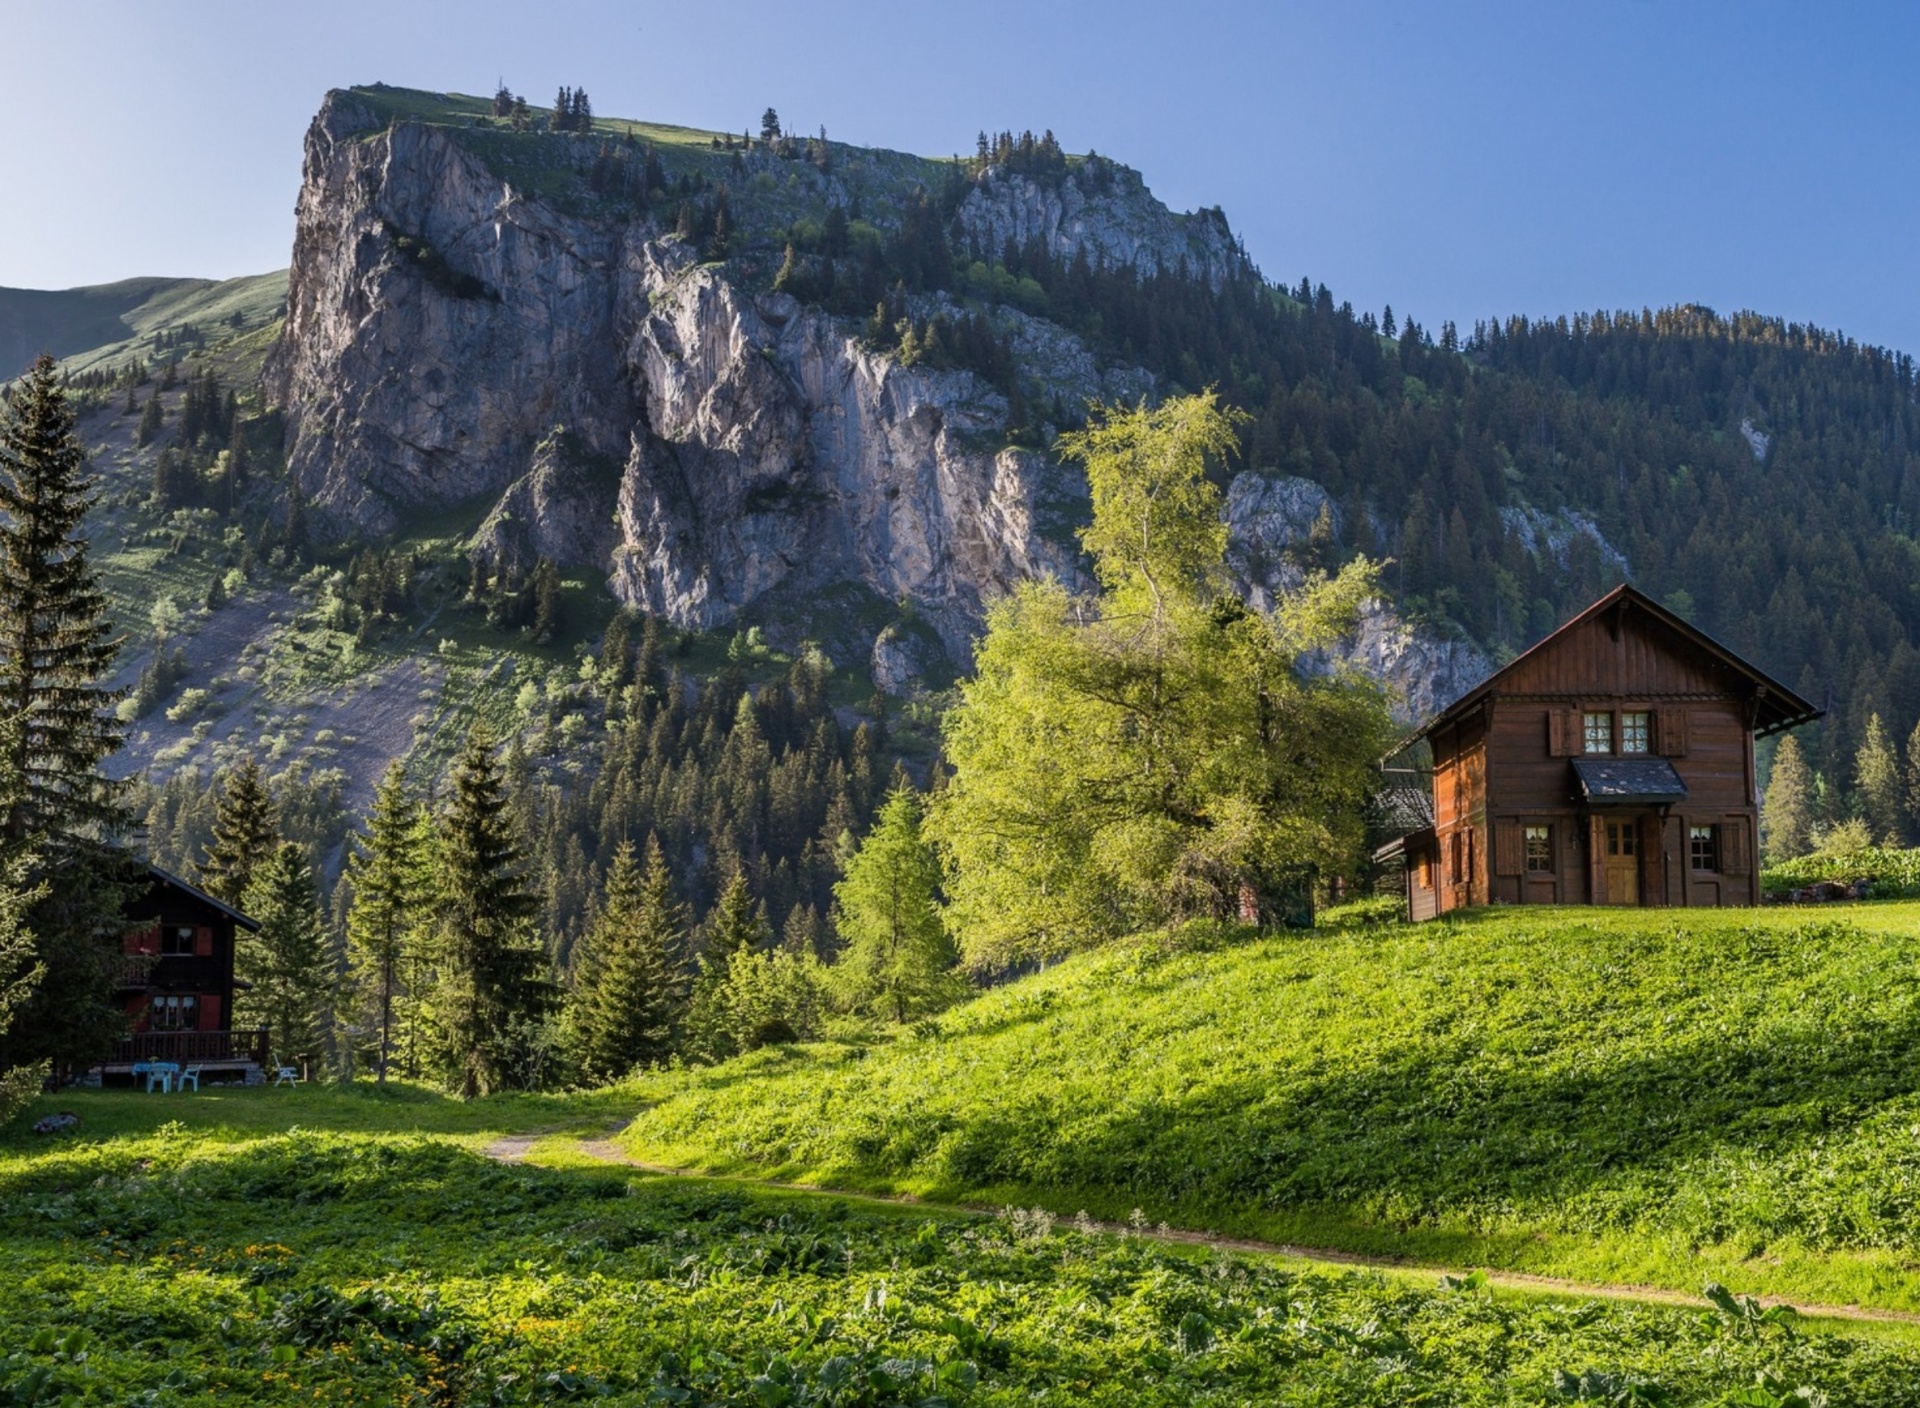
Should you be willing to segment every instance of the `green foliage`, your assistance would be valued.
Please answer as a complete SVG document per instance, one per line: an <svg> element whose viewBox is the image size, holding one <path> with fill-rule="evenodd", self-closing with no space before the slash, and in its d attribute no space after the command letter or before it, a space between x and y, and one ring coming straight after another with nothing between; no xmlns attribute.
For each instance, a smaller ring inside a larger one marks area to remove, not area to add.
<svg viewBox="0 0 1920 1408"><path fill-rule="evenodd" d="M327 1065L333 1048L337 975L321 925L313 876L302 848L292 842L282 843L255 868L242 905L260 924L257 932L240 931L236 937L235 986L235 1024L268 1028L273 1060L291 1064L303 1059Z"/></svg>
<svg viewBox="0 0 1920 1408"><path fill-rule="evenodd" d="M667 860L656 838L648 837L644 872L627 844L616 850L600 905L576 952L569 1016L579 1067L590 1080L614 1080L641 1066L659 1063L671 1055L687 995L681 958L688 936L684 910L675 897Z"/></svg>
<svg viewBox="0 0 1920 1408"><path fill-rule="evenodd" d="M118 652L100 576L91 560L85 523L97 500L76 418L50 358L42 356L0 402L0 853L27 861L24 883L39 893L28 923L35 937L41 980L0 1041L0 1069L50 1058L64 1062L88 1062L101 1052L121 1022L108 1003L121 903L126 895L124 859L113 847L130 822L125 783L108 776L104 765L124 740L114 710L123 693L106 685Z"/></svg>
<svg viewBox="0 0 1920 1408"><path fill-rule="evenodd" d="M1812 846L1814 823L1813 799L1814 781L1797 738L1789 735L1782 739L1774 755L1772 771L1763 801L1762 818L1765 830L1767 859L1777 864L1805 854Z"/></svg>
<svg viewBox="0 0 1920 1408"><path fill-rule="evenodd" d="M1910 1131L1920 1119L1920 1081L1909 1058L1920 995L1920 915L1907 906L1849 909L1846 922L1787 911L1674 915L1538 910L1295 938L1122 944L994 990L870 1050L824 1045L744 1081L737 1066L648 1077L628 1147L650 1160L931 1194L945 1199L1017 1198L1114 1217L1139 1204L1153 1217L1302 1244L1695 1289L1704 1272L1786 1295L1920 1309L1920 1281L1907 1268L1920 1245L1909 1197L1920 1163Z"/></svg>
<svg viewBox="0 0 1920 1408"><path fill-rule="evenodd" d="M1897 846L1903 841L1905 832L1900 761L1895 746L1877 712L1869 717L1855 760L1853 780L1872 839L1882 845Z"/></svg>
<svg viewBox="0 0 1920 1408"><path fill-rule="evenodd" d="M408 1073L416 1073L431 924L428 906L433 887L429 863L433 838L425 812L408 793L402 765L393 763L376 790L364 837L357 837L346 864L354 898L347 919L348 980L354 1004L350 1021L363 1046L370 1046L376 1075L384 1083L396 1045L405 1052Z"/></svg>
<svg viewBox="0 0 1920 1408"><path fill-rule="evenodd" d="M512 812L490 733L476 728L459 757L452 777L450 798L439 824L436 852L434 1015L441 1067L450 1086L467 1099L531 1080L529 1027L541 1018L550 996L545 957L533 928L540 901L525 875L526 848Z"/></svg>
<svg viewBox="0 0 1920 1408"><path fill-rule="evenodd" d="M837 994L845 1005L902 1023L938 1011L966 993L966 982L954 971L957 957L940 915L938 903L939 864L921 833L921 801L910 788L898 788L888 795L866 837L847 862L845 877L835 886L835 923L843 946L832 971Z"/></svg>
<svg viewBox="0 0 1920 1408"><path fill-rule="evenodd" d="M1920 898L1920 849L1902 849L1867 845L1832 847L1824 846L1818 851L1768 866L1761 875L1764 894L1780 897L1791 891L1824 882L1850 885L1862 881L1870 882L1875 898Z"/></svg>
<svg viewBox="0 0 1920 1408"><path fill-rule="evenodd" d="M281 842L273 805L262 766L250 755L225 778L213 820L212 839L198 868L201 887L234 908L242 906L257 869L267 861Z"/></svg>
<svg viewBox="0 0 1920 1408"><path fill-rule="evenodd" d="M1094 523L1085 533L1105 594L1081 601L1053 580L1026 584L991 607L975 670L943 724L954 777L936 797L928 829L948 863L949 922L975 967L1051 956L1183 917L1270 917L1311 876L1349 869L1363 841L1362 815L1391 726L1379 690L1350 676L1312 674L1302 661L1344 635L1374 583L1371 567L1356 561L1331 580L1318 574L1263 613L1219 593L1226 537L1206 460L1232 447L1231 419L1210 395L1106 414L1094 428L1063 443L1086 464L1094 492Z"/></svg>
<svg viewBox="0 0 1920 1408"><path fill-rule="evenodd" d="M302 1133L159 1129L151 1101L124 1135L45 1147L20 1140L0 1152L0 1275L14 1292L0 1301L0 1387L73 1404L240 1401L270 1405L438 1400L509 1405L600 1399L616 1403L981 1407L1034 1401L1148 1408L1259 1403L1365 1404L1586 1402L1804 1405L1821 1393L1837 1408L1909 1408L1920 1400L1920 1351L1900 1336L1825 1331L1746 1311L1574 1301L1187 1249L1090 1232L1025 1211L973 1219L620 1171L501 1166L432 1137L318 1132L340 1100L305 1091L289 1104L261 1092L226 1097L236 1112L269 1109ZM441 1118L435 1109L384 1102L388 1121ZM111 1097L79 1103L88 1131L110 1116ZM475 1101L473 1117L512 1113Z"/></svg>
<svg viewBox="0 0 1920 1408"><path fill-rule="evenodd" d="M23 1011L46 970L38 955L34 936L27 926L28 910L41 896L24 883L28 867L17 857L0 874L0 1037L4 1037ZM0 1128L4 1125L31 1100L46 1072L41 1062L10 1060L0 1053Z"/></svg>

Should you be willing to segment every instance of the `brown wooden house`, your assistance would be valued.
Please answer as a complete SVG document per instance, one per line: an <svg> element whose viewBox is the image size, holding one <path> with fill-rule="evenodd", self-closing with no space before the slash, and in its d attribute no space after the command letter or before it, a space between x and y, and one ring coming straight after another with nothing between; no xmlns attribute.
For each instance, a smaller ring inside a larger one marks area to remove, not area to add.
<svg viewBox="0 0 1920 1408"><path fill-rule="evenodd" d="M145 882L125 908L127 919L114 999L127 1013L131 1029L102 1067L103 1077L125 1076L136 1063L159 1060L199 1066L208 1074L254 1079L267 1058L265 1032L232 1028L236 930L257 930L258 922L178 877L150 864L145 871Z"/></svg>
<svg viewBox="0 0 1920 1408"><path fill-rule="evenodd" d="M1621 585L1428 721L1402 748L1424 741L1431 750L1433 824L1394 843L1404 854L1409 914L1415 920L1483 904L1600 904L1642 906L1738 906L1758 904L1758 799L1753 740L1818 718L1819 710L1640 591Z"/></svg>

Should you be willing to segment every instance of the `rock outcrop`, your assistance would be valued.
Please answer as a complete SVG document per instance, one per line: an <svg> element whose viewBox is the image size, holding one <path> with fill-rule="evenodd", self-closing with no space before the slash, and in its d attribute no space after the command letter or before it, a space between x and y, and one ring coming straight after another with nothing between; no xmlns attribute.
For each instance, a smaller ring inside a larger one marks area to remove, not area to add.
<svg viewBox="0 0 1920 1408"><path fill-rule="evenodd" d="M544 555L603 571L620 598L690 628L723 625L773 595L856 581L887 601L910 600L960 658L984 596L1042 571L1072 576L1072 553L1037 532L1034 508L1045 478L1062 474L1037 452L1004 446L1007 403L969 373L908 366L865 348L847 327L780 294L755 298L644 219L594 220L521 195L442 126L406 122L384 127L349 94L331 94L309 133L285 333L268 379L289 420L291 466L317 519L341 532L390 532L412 511L498 497L477 543L504 556Z"/></svg>

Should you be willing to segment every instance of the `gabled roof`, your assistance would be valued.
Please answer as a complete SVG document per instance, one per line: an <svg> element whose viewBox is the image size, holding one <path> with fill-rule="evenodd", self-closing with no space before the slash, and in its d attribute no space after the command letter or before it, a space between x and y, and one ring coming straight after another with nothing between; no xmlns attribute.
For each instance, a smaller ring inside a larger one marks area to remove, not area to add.
<svg viewBox="0 0 1920 1408"><path fill-rule="evenodd" d="M258 921L194 885L148 861L144 867L152 878L162 884L181 891L224 914L249 931L258 931L260 925Z"/></svg>
<svg viewBox="0 0 1920 1408"><path fill-rule="evenodd" d="M1755 736L1761 737L1819 719L1824 712L1639 589L1624 583L1614 588L1423 724L1400 744L1397 752L1471 711L1486 697L1499 692L1502 681L1580 627L1613 611L1640 611L1725 668L1750 683L1756 692Z"/></svg>

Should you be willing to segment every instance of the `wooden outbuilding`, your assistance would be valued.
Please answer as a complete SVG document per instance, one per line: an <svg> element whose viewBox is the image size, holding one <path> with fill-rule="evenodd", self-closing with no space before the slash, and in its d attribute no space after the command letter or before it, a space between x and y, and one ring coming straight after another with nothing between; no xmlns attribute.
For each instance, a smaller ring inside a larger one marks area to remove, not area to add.
<svg viewBox="0 0 1920 1408"><path fill-rule="evenodd" d="M129 1030L100 1069L104 1078L127 1078L136 1064L159 1061L200 1067L208 1076L257 1081L268 1056L266 1031L232 1027L237 929L258 930L257 921L188 882L156 866L148 865L141 884L126 906L121 956L115 982L115 1001L127 1014Z"/></svg>
<svg viewBox="0 0 1920 1408"><path fill-rule="evenodd" d="M1424 742L1431 751L1432 824L1393 843L1404 855L1409 916L1417 920L1471 906L1490 904L1597 904L1639 906L1744 906L1758 904L1758 795L1753 741L1816 719L1821 711L1642 592L1625 584L1610 592L1431 719L1403 744L1402 755Z"/></svg>

